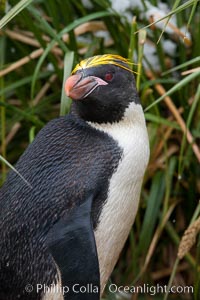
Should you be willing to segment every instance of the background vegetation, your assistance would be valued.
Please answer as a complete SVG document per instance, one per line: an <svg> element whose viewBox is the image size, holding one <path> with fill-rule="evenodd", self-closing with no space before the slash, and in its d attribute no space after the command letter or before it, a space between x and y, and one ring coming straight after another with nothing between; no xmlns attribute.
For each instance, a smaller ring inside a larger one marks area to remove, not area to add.
<svg viewBox="0 0 200 300"><path fill-rule="evenodd" d="M6 1L0 0L1 21L0 42L0 109L1 117L0 124L1 146L1 184L5 180L8 169L8 162L13 165L37 133L49 120L67 112L71 103L62 92L63 74L66 79L75 63L82 59L96 54L116 53L128 58L134 62L133 67L136 72L137 86L145 112L150 139L151 155L149 166L145 177L140 207L134 226L115 270L110 280L118 285L151 286L161 285L193 286L195 292L171 294L159 292L152 296L153 292L137 293L131 295L105 292L104 298L109 299L175 299L200 299L200 275L199 271L200 251L198 234L199 230L200 168L200 151L199 147L200 135L200 66L200 10L199 1L173 1L169 0L163 1L171 16L163 21L152 25L151 23L164 15L159 1L122 1L94 0L88 1L64 0ZM181 246L179 246L182 236L190 224Z"/></svg>

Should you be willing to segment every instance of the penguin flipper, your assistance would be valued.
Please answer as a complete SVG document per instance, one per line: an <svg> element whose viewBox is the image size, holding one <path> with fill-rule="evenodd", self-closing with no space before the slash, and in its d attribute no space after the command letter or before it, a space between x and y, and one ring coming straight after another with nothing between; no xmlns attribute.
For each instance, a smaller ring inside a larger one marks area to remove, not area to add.
<svg viewBox="0 0 200 300"><path fill-rule="evenodd" d="M51 253L59 269L61 275L61 279L64 297L64 299L73 300L100 300L100 279L98 258L94 234L91 217L91 211L92 197L89 197L83 204L75 208L72 213L65 216L57 222L48 235L47 242Z"/></svg>

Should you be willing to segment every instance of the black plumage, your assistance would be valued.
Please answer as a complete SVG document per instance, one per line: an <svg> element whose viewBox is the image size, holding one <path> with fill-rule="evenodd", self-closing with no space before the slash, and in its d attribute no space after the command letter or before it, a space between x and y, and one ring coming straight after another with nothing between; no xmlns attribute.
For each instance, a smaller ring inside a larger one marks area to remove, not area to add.
<svg viewBox="0 0 200 300"><path fill-rule="evenodd" d="M18 161L16 168L30 185L25 182L15 173L11 171L6 182L0 191L1 214L0 225L0 247L1 251L0 264L0 300L15 299L17 294L21 295L20 299L27 299L27 294L24 289L27 283L35 286L39 283L50 285L54 279L57 272L46 242L48 233L51 236L51 230L60 219L69 216L74 208L84 203L91 196L96 200L92 202L92 216L93 226L96 227L103 202L106 198L108 186L108 179L116 167L121 155L121 151L114 141L105 134L94 129L78 118L71 114L65 117L61 117L50 122L41 130L35 139ZM40 299L40 294L34 293L28 294L29 299ZM10 295L7 299L6 293Z"/></svg>

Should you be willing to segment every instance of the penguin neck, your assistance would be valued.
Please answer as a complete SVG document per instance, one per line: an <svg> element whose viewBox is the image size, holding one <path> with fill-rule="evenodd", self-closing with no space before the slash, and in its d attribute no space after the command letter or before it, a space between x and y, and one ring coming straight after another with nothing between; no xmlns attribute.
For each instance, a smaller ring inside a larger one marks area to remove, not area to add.
<svg viewBox="0 0 200 300"><path fill-rule="evenodd" d="M113 129L116 128L116 129L120 127L127 127L135 125L140 125L144 126L145 125L145 121L142 107L141 106L139 103L137 104L134 102L130 102L128 107L125 110L123 115L120 120L113 122L104 122L102 123L87 121L88 124L97 129L108 132Z"/></svg>
<svg viewBox="0 0 200 300"><path fill-rule="evenodd" d="M115 105L110 105L110 107L106 105L100 101L97 101L89 99L86 99L82 101L76 100L78 101L73 101L71 108L71 113L87 122L90 122L100 124L111 124L116 123L123 119L126 110L130 103L119 103Z"/></svg>

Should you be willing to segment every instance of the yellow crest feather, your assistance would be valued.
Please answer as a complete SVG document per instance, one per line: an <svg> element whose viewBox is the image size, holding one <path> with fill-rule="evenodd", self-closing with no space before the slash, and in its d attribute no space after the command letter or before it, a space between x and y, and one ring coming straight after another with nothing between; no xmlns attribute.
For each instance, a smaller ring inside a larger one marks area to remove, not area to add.
<svg viewBox="0 0 200 300"><path fill-rule="evenodd" d="M131 68L128 67L131 63L126 59L120 56L120 55L109 54L105 54L103 55L99 55L88 58L83 60L78 64L76 66L72 72L73 75L76 71L83 69L94 67L101 65L112 64L120 67L128 71L133 72L131 69ZM127 64L128 66L126 66Z"/></svg>

